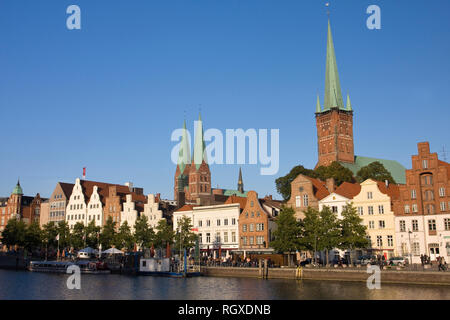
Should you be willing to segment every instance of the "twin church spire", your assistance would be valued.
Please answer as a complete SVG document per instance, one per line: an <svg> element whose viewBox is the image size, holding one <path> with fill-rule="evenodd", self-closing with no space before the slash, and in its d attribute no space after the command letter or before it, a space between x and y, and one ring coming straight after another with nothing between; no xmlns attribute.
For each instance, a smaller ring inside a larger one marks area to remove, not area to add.
<svg viewBox="0 0 450 320"><path fill-rule="evenodd" d="M187 165L191 165L192 160L198 170L204 160L207 164L206 150L204 140L204 135L202 122L200 113L199 118L197 122L197 126L196 128L193 158L191 160L190 147L190 143L186 127L186 122L184 120L182 137L180 145L178 160L177 164L180 169L180 172L183 173Z"/></svg>

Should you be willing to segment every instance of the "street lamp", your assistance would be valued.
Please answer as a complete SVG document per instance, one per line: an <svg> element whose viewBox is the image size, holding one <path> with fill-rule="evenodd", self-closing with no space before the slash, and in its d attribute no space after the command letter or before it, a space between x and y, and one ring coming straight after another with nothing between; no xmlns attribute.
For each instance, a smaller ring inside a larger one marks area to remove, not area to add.
<svg viewBox="0 0 450 320"><path fill-rule="evenodd" d="M412 233L413 232L409 229L408 228L408 232L409 244L410 244L409 249L409 253L410 259L409 263L411 264L412 267L412 252L411 237L410 237Z"/></svg>

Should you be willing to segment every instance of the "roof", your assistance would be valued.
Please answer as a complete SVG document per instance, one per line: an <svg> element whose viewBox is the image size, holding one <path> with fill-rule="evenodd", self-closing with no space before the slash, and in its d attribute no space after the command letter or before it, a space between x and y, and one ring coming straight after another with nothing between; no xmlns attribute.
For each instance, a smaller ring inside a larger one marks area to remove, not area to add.
<svg viewBox="0 0 450 320"><path fill-rule="evenodd" d="M59 182L59 184L64 194L67 199L70 198L71 194L73 190L74 184L68 183Z"/></svg>
<svg viewBox="0 0 450 320"><path fill-rule="evenodd" d="M121 196L121 200L124 200L126 194L130 194L131 192L128 186L123 185L119 185L93 181L81 180L80 183L83 189L83 193L86 197L85 199L86 203L88 203L93 192L94 186L98 186L98 193L100 197L100 201L102 202L103 206L106 204L106 199L109 195L109 187L115 186L117 191L117 196Z"/></svg>
<svg viewBox="0 0 450 320"><path fill-rule="evenodd" d="M355 156L353 164L341 162L339 162L341 165L351 170L355 176L360 169L365 166L369 165L369 164L377 161L383 164L383 165L390 173L393 178L397 184L406 184L406 173L405 175L406 168L398 162L394 160L390 160L382 159L367 157L359 156Z"/></svg>
<svg viewBox="0 0 450 320"><path fill-rule="evenodd" d="M343 182L334 192L347 198L347 199L351 199L355 196L360 193L361 187L358 183L355 183Z"/></svg>
<svg viewBox="0 0 450 320"><path fill-rule="evenodd" d="M185 205L179 209L174 212L192 211L194 207L194 206L186 204L187 205Z"/></svg>
<svg viewBox="0 0 450 320"><path fill-rule="evenodd" d="M239 192L241 191L229 189L225 189L223 193L223 195L227 196L231 196L234 195L240 197L247 197L247 191L242 192L244 193Z"/></svg>
<svg viewBox="0 0 450 320"><path fill-rule="evenodd" d="M23 191L20 185L20 182L18 181L14 189L13 190L12 194L23 195Z"/></svg>
<svg viewBox="0 0 450 320"><path fill-rule="evenodd" d="M229 196L227 200L226 199L225 204L239 203L240 204L240 208L242 211L245 207L247 202L247 198L245 197L241 197L234 195L230 196Z"/></svg>
<svg viewBox="0 0 450 320"><path fill-rule="evenodd" d="M303 176L308 179L312 182L314 195L318 200L320 200L324 198L330 194L326 187L325 183L323 181L313 178L307 176Z"/></svg>
<svg viewBox="0 0 450 320"><path fill-rule="evenodd" d="M441 166L446 166L447 168L447 179L449 179L450 181L450 164L441 160L438 160L438 165Z"/></svg>
<svg viewBox="0 0 450 320"><path fill-rule="evenodd" d="M398 185L394 184L388 184L390 185L386 186L385 182L376 181L377 183L378 189L383 193L388 195L391 199L391 200L396 199L398 199L400 194L399 187Z"/></svg>

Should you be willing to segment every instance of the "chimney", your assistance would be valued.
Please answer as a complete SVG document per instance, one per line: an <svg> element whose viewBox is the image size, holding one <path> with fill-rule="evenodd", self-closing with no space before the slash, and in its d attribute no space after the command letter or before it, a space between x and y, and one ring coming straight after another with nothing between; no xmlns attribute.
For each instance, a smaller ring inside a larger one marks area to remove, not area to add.
<svg viewBox="0 0 450 320"><path fill-rule="evenodd" d="M124 185L128 187L131 193L133 190L133 183L131 182L126 182Z"/></svg>
<svg viewBox="0 0 450 320"><path fill-rule="evenodd" d="M335 191L335 182L334 178L330 178L326 179L326 187L329 192L332 193Z"/></svg>
<svg viewBox="0 0 450 320"><path fill-rule="evenodd" d="M386 178L385 183L387 189L389 186L389 182Z"/></svg>

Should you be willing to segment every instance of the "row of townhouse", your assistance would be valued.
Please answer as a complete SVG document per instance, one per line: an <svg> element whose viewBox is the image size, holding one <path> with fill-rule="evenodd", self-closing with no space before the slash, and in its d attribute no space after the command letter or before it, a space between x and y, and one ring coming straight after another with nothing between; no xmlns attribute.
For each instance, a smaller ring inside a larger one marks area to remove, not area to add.
<svg viewBox="0 0 450 320"><path fill-rule="evenodd" d="M121 225L126 221L129 226L133 229L136 220L141 216L146 216L149 224L152 228L156 227L159 221L163 219L170 219L171 214L175 207L161 199L159 194L155 195L151 194L144 196L142 188L133 187L133 184L129 182L123 185L92 181L82 180L77 178L74 184L58 182L49 200L41 205L40 225L42 226L49 222L59 223L65 220L68 224L71 231L78 222L87 225L93 220L96 226L103 226L110 216L118 228Z"/></svg>
<svg viewBox="0 0 450 320"><path fill-rule="evenodd" d="M255 191L248 191L246 197L232 195L222 204L206 206L196 206L187 204L174 212L173 217L173 227L175 232L178 230L179 222L183 216L190 218L194 232L198 234L200 251L206 254L212 250L220 249L224 255L226 252L241 253L269 253L274 251L270 247L270 242L273 238L272 234L276 227L274 220L281 210L281 201L273 200L270 196L260 199Z"/></svg>
<svg viewBox="0 0 450 320"><path fill-rule="evenodd" d="M433 260L442 255L448 262L450 258L450 164L438 159L437 153L430 153L429 142L420 142L418 146L418 155L412 155L412 169L406 170L406 184L392 184L368 179L360 184L343 182L337 189L331 179L325 182L302 175L297 176L291 183L291 196L286 204L295 210L297 219L303 219L305 210L309 207L320 209L327 205L341 220L343 208L349 203L353 204L367 229L367 237L371 243L368 253L384 255L387 259L393 256L406 256L414 263L421 263L420 256L425 254ZM344 255L340 250L333 250L330 255L330 259ZM359 255L364 252L360 251L354 254Z"/></svg>

